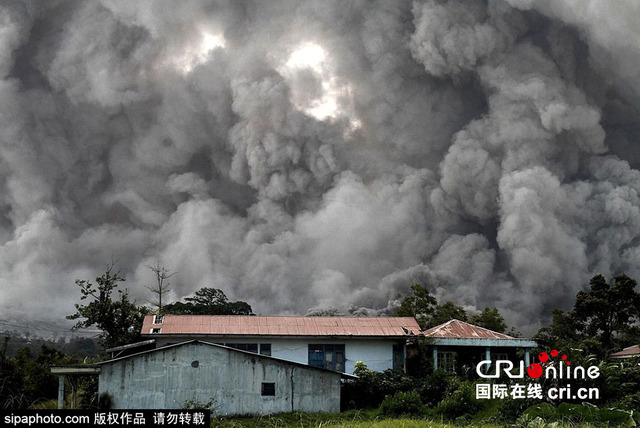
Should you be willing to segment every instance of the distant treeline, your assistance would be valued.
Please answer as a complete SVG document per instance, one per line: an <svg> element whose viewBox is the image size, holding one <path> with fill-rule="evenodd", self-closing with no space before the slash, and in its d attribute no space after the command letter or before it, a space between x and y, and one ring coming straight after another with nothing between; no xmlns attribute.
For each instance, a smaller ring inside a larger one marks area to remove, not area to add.
<svg viewBox="0 0 640 428"><path fill-rule="evenodd" d="M74 358L81 360L85 358L96 358L101 348L96 339L88 338L76 337L69 339L63 337L55 339L48 339L19 332L6 330L0 335L0 339L6 347L6 358L12 358L16 356L20 348L28 348L32 355L39 355L43 345L49 348L52 348Z"/></svg>

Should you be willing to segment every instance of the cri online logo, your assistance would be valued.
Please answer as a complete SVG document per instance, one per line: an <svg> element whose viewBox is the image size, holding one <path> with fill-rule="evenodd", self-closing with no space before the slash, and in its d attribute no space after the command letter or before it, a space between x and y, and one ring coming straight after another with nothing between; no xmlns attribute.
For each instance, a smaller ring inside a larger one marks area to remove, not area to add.
<svg viewBox="0 0 640 428"><path fill-rule="evenodd" d="M594 379L600 375L598 366L591 366L586 369L581 366L572 367L567 355L563 354L558 361L552 361L546 352L541 352L538 356L540 363L532 363L526 368L526 372L529 377L533 379L537 379L543 376L548 379L586 379L587 377ZM519 372L514 373L514 363L509 360L497 360L495 363L490 360L483 360L477 365L476 370L477 374L483 378L498 378L502 372L510 378L524 378L525 368L524 360L519 362ZM559 353L555 348L550 353L553 358L558 357ZM495 364L495 373L489 375L489 369Z"/></svg>
<svg viewBox="0 0 640 428"><path fill-rule="evenodd" d="M532 378L536 379L541 377L543 373L543 367L538 363L532 363L527 368L527 374ZM542 363L549 363L549 355L545 352L541 352L538 357L539 361ZM567 355L563 354L561 358L565 363L568 368L571 363L567 359ZM550 352L551 356L555 358L559 355L558 351L554 349Z"/></svg>

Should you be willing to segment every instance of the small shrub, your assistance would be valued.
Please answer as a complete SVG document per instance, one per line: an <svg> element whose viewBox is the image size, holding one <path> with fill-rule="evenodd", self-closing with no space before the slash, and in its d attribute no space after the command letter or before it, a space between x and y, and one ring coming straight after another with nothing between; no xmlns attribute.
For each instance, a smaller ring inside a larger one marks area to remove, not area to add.
<svg viewBox="0 0 640 428"><path fill-rule="evenodd" d="M455 375L439 370L421 380L419 390L421 398L424 404L429 407L434 407L439 403L447 396L453 393L460 385L460 379Z"/></svg>
<svg viewBox="0 0 640 428"><path fill-rule="evenodd" d="M438 404L435 409L437 414L439 414L451 420L466 415L474 415L480 411L489 404L488 401L480 401L475 398L475 384L471 382L464 382L450 395Z"/></svg>
<svg viewBox="0 0 640 428"><path fill-rule="evenodd" d="M380 405L380 409L383 415L388 416L400 416L404 415L417 416L425 414L426 408L420 399L420 395L415 391L411 391L409 392L399 392L390 397L386 397Z"/></svg>
<svg viewBox="0 0 640 428"><path fill-rule="evenodd" d="M110 394L106 393L103 393L99 395L98 400L98 409L103 410L109 410L112 408L113 404L113 398Z"/></svg>
<svg viewBox="0 0 640 428"><path fill-rule="evenodd" d="M194 409L209 410L210 414L213 415L216 409L215 404L216 401L212 396L209 401L205 403L201 401L195 396L192 398L187 400L182 404L181 409Z"/></svg>
<svg viewBox="0 0 640 428"><path fill-rule="evenodd" d="M341 396L342 403L341 404L342 410L370 408L377 408L387 396L391 396L397 392L405 392L420 389L420 380L415 378L410 377L401 371L395 370L386 370L383 372L376 372L368 369L364 363L358 361L354 372L359 378L343 384L343 390Z"/></svg>

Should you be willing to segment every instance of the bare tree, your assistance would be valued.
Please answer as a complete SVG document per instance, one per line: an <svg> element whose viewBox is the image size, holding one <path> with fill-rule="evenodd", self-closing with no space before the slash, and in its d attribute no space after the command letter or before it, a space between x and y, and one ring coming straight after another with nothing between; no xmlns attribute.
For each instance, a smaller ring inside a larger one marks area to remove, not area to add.
<svg viewBox="0 0 640 428"><path fill-rule="evenodd" d="M170 291L168 279L178 273L173 271L173 273L164 266L160 266L158 262L155 266L147 266L156 276L156 286L147 286L145 287L158 296L157 300L149 300L149 304L150 303L158 308L158 314L162 314L163 304L163 295Z"/></svg>

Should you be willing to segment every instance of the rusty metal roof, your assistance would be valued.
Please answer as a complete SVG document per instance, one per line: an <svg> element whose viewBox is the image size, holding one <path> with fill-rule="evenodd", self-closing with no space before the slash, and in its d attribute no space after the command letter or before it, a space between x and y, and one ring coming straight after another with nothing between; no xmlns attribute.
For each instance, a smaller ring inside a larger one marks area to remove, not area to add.
<svg viewBox="0 0 640 428"><path fill-rule="evenodd" d="M514 339L513 337L461 321L454 319L425 331L424 332L425 337L444 338L456 338L473 339L477 338L496 339Z"/></svg>
<svg viewBox="0 0 640 428"><path fill-rule="evenodd" d="M611 353L609 357L614 358L624 358L635 357L640 356L640 345L634 345L629 347L628 347L618 352L612 354Z"/></svg>
<svg viewBox="0 0 640 428"><path fill-rule="evenodd" d="M374 337L388 336L401 337L421 334L420 327L414 318L408 317L314 317L292 316L244 316L164 315L161 323L154 323L154 316L145 316L142 331L142 335L207 335L230 336L345 336Z"/></svg>

